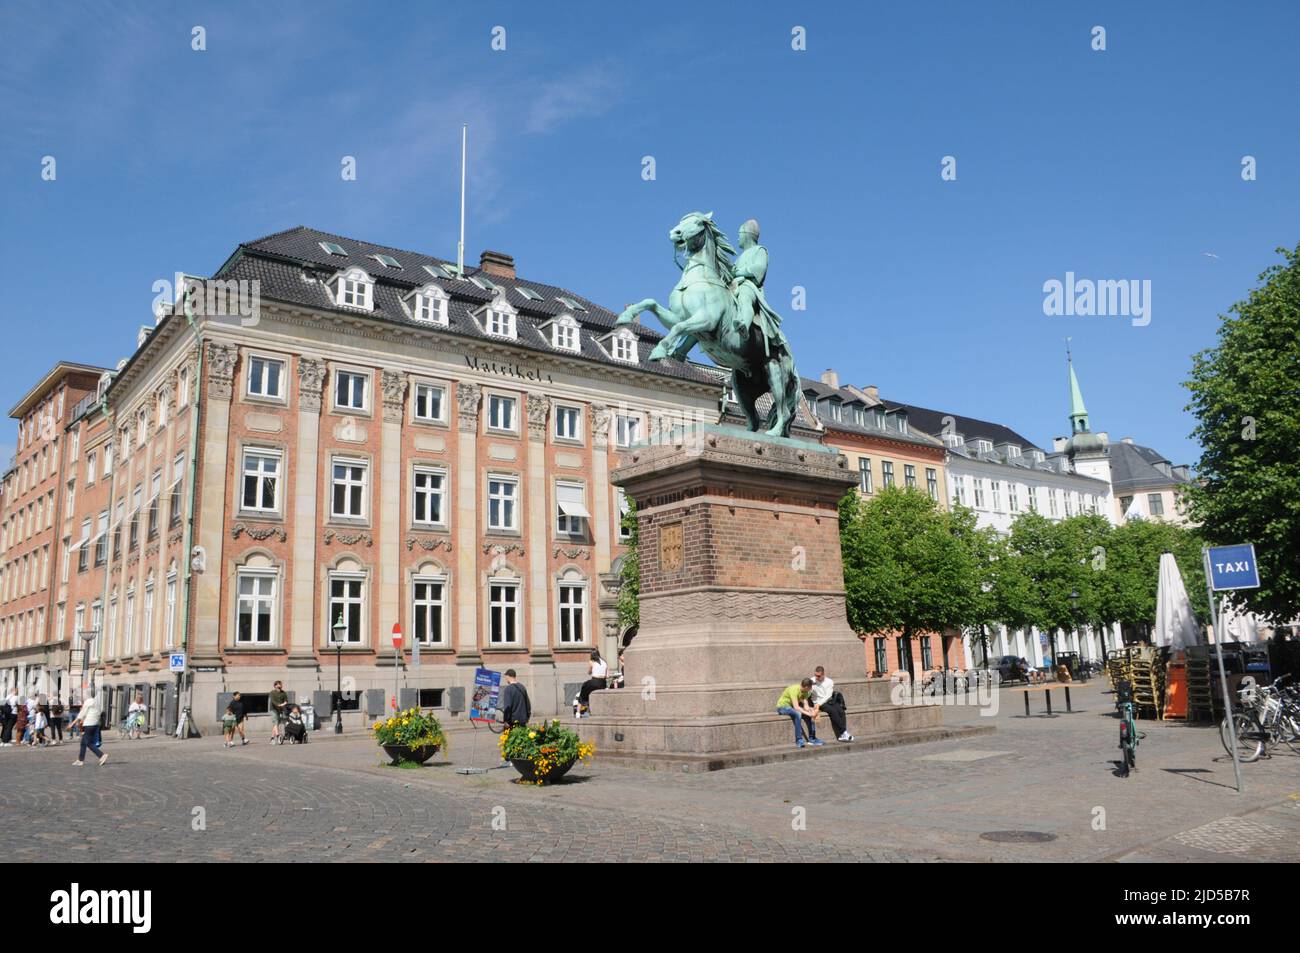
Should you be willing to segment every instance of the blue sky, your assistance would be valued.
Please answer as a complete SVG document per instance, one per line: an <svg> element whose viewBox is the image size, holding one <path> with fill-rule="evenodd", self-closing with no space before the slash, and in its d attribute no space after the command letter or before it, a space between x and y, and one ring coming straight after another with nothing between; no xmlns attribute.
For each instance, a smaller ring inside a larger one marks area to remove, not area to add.
<svg viewBox="0 0 1300 953"><path fill-rule="evenodd" d="M677 275L665 233L686 210L712 210L729 233L756 216L772 258L767 297L784 315L801 373L815 377L827 366L894 399L996 420L1043 444L1068 430L1064 338L1069 335L1094 428L1155 446L1179 463L1197 460L1183 387L1192 353L1213 343L1218 315L1244 296L1281 246L1300 242L1300 175L1295 90L1300 88L1300 5L1211 3L627 4L49 3L0 4L0 256L6 272L0 310L11 371L0 384L5 409L59 358L110 365L133 350L137 326L151 322L152 283L179 270L210 275L239 243L300 223L358 238L455 257L461 121L471 123L467 261L487 247L513 253L522 276L569 286L613 308L648 295L665 299ZM1151 324L1136 328L1127 317L1044 316L1042 283L1070 271L1083 278L1151 280ZM206 27L207 51L190 50L192 26ZM357 181L340 178L342 156L357 157ZM1242 156L1256 157L1258 180L1242 181ZM792 27L806 27L807 51L791 50ZM57 159L57 180L41 181L43 156ZM941 181L940 161L955 156L957 180ZM807 310L791 310L793 286L806 287ZM1091 50L1093 26L1106 28L1106 51ZM493 26L505 27L506 51L491 50ZM17 432L11 422L0 434L6 460ZM655 157L656 179L641 178L645 155Z"/></svg>

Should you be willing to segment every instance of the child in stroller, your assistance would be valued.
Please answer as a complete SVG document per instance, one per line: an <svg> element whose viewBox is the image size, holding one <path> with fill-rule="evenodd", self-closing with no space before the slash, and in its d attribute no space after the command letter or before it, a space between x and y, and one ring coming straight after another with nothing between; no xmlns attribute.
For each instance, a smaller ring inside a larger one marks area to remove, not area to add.
<svg viewBox="0 0 1300 953"><path fill-rule="evenodd" d="M289 743L298 744L305 744L308 740L305 722L300 707L294 704L290 709L286 722L284 732L285 737Z"/></svg>

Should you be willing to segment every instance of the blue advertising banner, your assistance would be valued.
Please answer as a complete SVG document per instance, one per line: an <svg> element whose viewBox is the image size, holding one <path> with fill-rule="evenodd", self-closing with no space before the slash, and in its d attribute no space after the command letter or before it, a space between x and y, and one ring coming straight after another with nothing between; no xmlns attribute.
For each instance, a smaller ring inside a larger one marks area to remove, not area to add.
<svg viewBox="0 0 1300 953"><path fill-rule="evenodd" d="M494 721L499 700L501 673L480 668L476 670L473 695L470 706L470 721Z"/></svg>
<svg viewBox="0 0 1300 953"><path fill-rule="evenodd" d="M1208 548L1207 562L1212 591L1221 591L1254 588L1258 588L1260 584L1253 544L1235 545Z"/></svg>

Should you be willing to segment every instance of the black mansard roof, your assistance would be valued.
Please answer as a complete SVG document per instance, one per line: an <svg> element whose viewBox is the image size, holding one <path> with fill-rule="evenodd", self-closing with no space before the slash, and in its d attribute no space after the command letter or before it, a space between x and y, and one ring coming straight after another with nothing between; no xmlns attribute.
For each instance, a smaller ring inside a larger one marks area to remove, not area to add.
<svg viewBox="0 0 1300 953"><path fill-rule="evenodd" d="M638 370L652 375L720 386L722 374L715 368L674 360L650 362L647 355L662 335L639 324L629 326L638 339L638 362L615 361L597 340L615 329L616 314L576 293L549 284L518 278L513 279L467 266L464 279L433 276L423 266L454 271L454 263L417 252L369 243L300 226L241 244L213 277L220 280L258 279L262 298L351 315L409 324L456 336L504 342L485 333L470 314L493 300L494 292L480 288L469 279L479 277L504 290L506 299L520 316L512 345L543 353L581 357L604 365ZM335 273L354 267L361 268L375 281L372 312L338 306L326 283ZM440 287L450 297L447 328L413 320L399 301L413 290L431 284ZM555 348L539 326L563 314L571 314L579 326L580 353ZM399 263L401 269L388 267L375 260L374 255L387 255ZM346 251L346 255L330 254L320 243L334 243ZM517 290L523 287L539 296L536 300ZM570 308L560 297L576 302L580 308Z"/></svg>

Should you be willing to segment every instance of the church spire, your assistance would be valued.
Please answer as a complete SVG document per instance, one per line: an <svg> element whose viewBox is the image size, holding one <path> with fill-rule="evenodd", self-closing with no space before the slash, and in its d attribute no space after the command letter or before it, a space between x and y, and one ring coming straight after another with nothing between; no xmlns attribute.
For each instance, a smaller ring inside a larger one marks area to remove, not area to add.
<svg viewBox="0 0 1300 953"><path fill-rule="evenodd" d="M1090 432L1090 428L1088 416L1072 361L1067 337L1067 359L1070 393L1070 418L1073 434Z"/></svg>

